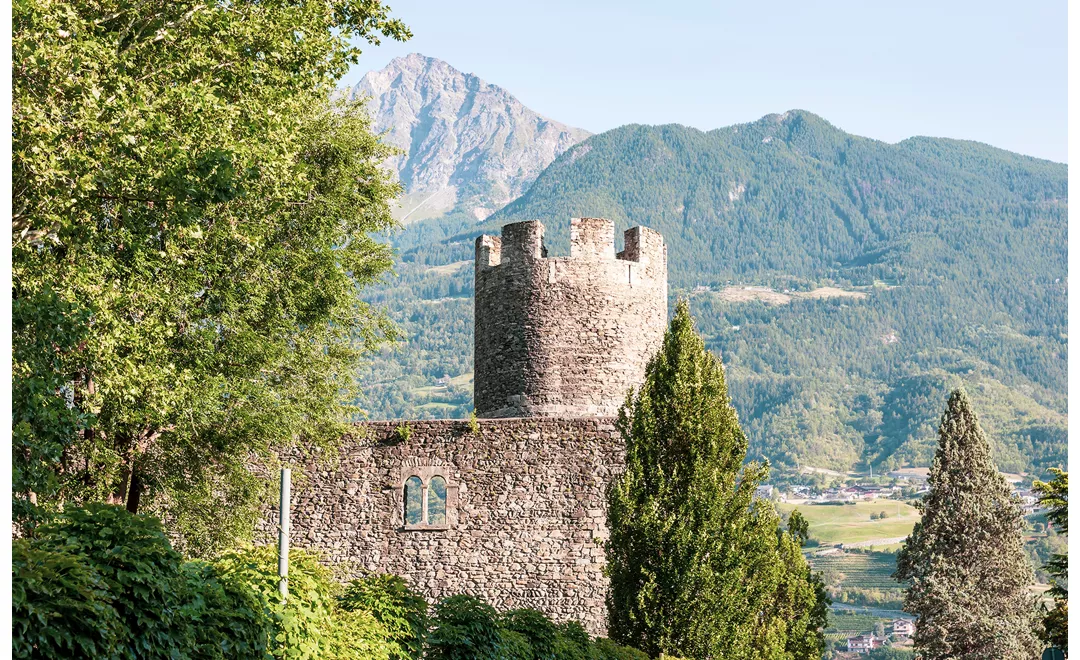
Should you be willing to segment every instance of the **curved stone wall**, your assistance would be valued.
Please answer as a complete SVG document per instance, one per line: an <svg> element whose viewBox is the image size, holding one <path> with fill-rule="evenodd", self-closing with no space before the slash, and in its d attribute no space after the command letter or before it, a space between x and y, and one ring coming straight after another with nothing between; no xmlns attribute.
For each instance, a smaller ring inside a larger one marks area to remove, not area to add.
<svg viewBox="0 0 1080 660"><path fill-rule="evenodd" d="M667 278L666 247L660 234L644 227L633 227L624 233L624 251L614 253L614 224L609 220L597 218L572 218L570 257L549 257L543 245L544 226L538 220L504 225L501 237L483 236L476 239L474 405L478 417L570 416L614 416L630 388L641 383L647 361L660 346L667 318Z"/></svg>

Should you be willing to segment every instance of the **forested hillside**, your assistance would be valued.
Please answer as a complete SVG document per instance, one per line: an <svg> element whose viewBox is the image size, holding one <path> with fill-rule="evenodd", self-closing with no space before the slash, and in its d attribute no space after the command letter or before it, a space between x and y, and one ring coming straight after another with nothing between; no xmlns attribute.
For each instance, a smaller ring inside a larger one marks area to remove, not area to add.
<svg viewBox="0 0 1080 660"><path fill-rule="evenodd" d="M405 332L406 344L378 359L362 376L372 417L465 416L471 410L472 242L477 233L496 233L504 222L543 219L551 254L566 254L568 219L574 215L612 217L619 230L639 223L662 231L668 244L671 296L688 296L702 332L727 366L733 395L754 452L786 468L809 466L842 470L929 464L934 432L946 391L963 380L994 442L999 467L1015 472L1064 463L1066 450L1067 167L970 142L916 137L893 145L846 134L810 112L795 111L707 133L682 126L626 126L590 138L558 157L523 195L480 225L461 213L415 224L394 238L400 250L399 276L366 296L387 306Z"/></svg>

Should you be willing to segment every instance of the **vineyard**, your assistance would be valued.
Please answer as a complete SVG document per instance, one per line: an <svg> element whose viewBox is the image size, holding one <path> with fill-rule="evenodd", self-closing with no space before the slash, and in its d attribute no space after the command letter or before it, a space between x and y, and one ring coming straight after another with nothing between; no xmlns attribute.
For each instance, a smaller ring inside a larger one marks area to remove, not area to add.
<svg viewBox="0 0 1080 660"><path fill-rule="evenodd" d="M859 553L838 552L827 555L810 555L808 559L813 569L822 573L827 585L832 588L854 588L872 590L895 590L898 598L901 591L901 585L892 579L891 575L895 569L895 555L891 553L877 552Z"/></svg>

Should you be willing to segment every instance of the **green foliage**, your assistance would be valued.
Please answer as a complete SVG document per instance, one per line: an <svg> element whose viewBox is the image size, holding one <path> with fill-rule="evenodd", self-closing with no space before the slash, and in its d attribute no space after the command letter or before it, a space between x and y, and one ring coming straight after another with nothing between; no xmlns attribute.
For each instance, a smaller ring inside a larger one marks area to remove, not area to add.
<svg viewBox="0 0 1080 660"><path fill-rule="evenodd" d="M428 648L426 658L433 660L500 660L500 645L502 637L496 612L491 606L472 596L466 595L457 595L442 599L434 608L433 629L428 638ZM520 648L519 640L515 640L515 648Z"/></svg>
<svg viewBox="0 0 1080 660"><path fill-rule="evenodd" d="M66 657L111 658L118 652L124 636L123 624L113 606L108 586L98 573L78 555L35 548L26 539L15 539L12 544L13 565L12 582L12 655L16 658L57 658Z"/></svg>
<svg viewBox="0 0 1080 660"><path fill-rule="evenodd" d="M160 658L185 657L214 658L264 658L272 625L261 600L247 584L220 573L216 567L201 561L184 563L168 542L157 520L144 515L134 516L119 506L92 504L83 508L69 507L57 519L38 528L35 539L17 541L13 567L16 621L14 649L19 657L60 657L81 655L85 657Z"/></svg>
<svg viewBox="0 0 1080 660"><path fill-rule="evenodd" d="M270 546L259 546L228 552L215 562L221 573L250 586L258 596L273 622L271 653L273 657L294 660L325 657L346 658L363 651L363 657L382 658L400 657L402 651L390 639L389 630L368 611L339 609L337 598L342 590L330 570L322 565L314 554L298 549L290 550L288 583L289 597L283 604L279 591L276 549Z"/></svg>
<svg viewBox="0 0 1080 660"><path fill-rule="evenodd" d="M338 600L340 609L351 611L368 611L387 629L390 640L398 644L401 651L400 657L416 660L421 657L429 625L428 616L428 605L425 599L414 591L402 577L386 574L373 574L349 583Z"/></svg>
<svg viewBox="0 0 1080 660"><path fill-rule="evenodd" d="M272 621L261 599L247 584L221 572L216 566L200 560L188 562L182 567L190 600L185 606L184 613L194 627L194 642L190 650L191 657L223 660L233 658L265 658L268 651L268 643L273 633Z"/></svg>
<svg viewBox="0 0 1080 660"><path fill-rule="evenodd" d="M608 598L609 628L613 638L654 655L668 653L698 657L751 658L770 657L819 658L823 642L813 618L817 595L796 537L779 531L779 518L771 505L754 502L754 490L768 474L768 465L743 464L748 446L728 396L722 367L695 332L687 301L680 301L659 352L649 361L643 386L629 395L616 424L626 444L626 471L609 486L607 559L611 587Z"/></svg>
<svg viewBox="0 0 1080 660"><path fill-rule="evenodd" d="M534 656L532 648L527 637L520 633L504 628L500 628L500 654L499 656L501 660L533 660Z"/></svg>
<svg viewBox="0 0 1080 660"><path fill-rule="evenodd" d="M270 458L269 447L302 437L314 445L334 443L354 414L358 361L392 330L385 318L357 299L357 289L376 280L391 264L390 250L371 236L393 226L388 205L399 189L379 165L393 151L373 136L366 111L355 102L328 103L333 87L360 53L357 43L410 36L377 0L234 2L86 0L17 0L13 6L12 244L14 504L21 521L35 517L31 494L44 509L115 497L137 512L142 504L175 523L184 552L209 556L249 534L264 488L247 468L253 458Z"/></svg>
<svg viewBox="0 0 1080 660"><path fill-rule="evenodd" d="M364 292L365 300L386 305L409 339L409 349L391 353L362 372L373 383L363 400L376 418L467 417L472 404L470 388L428 388L444 373L465 378L472 370L472 238L517 220L543 219L550 255L568 254L568 217L605 215L621 230L640 223L665 234L672 296L691 295L697 321L709 349L724 357L731 396L754 457L766 455L775 469L791 472L803 466L882 471L905 465L930 465L940 404L950 390L963 382L979 407L1001 469L1017 472L1065 463L1067 419L1067 167L970 142L922 137L889 144L847 134L808 112L794 111L708 132L680 126L624 126L590 138L558 158L520 198L480 224L462 214L411 224L394 240L401 251L400 277ZM734 301L722 291L728 286L768 286L790 298L786 304ZM808 293L827 285L867 296L816 298Z"/></svg>
<svg viewBox="0 0 1080 660"><path fill-rule="evenodd" d="M595 660L649 660L648 654L633 648L620 645L610 639L604 638L599 638L594 641L592 646Z"/></svg>
<svg viewBox="0 0 1080 660"><path fill-rule="evenodd" d="M1050 594L1054 599L1054 606L1044 617L1042 625L1042 637L1044 641L1067 652L1068 648L1068 593L1067 589L1068 567L1068 557L1067 552L1055 553L1046 566L1051 576L1051 585ZM1034 481L1033 490L1038 494L1040 505L1048 509L1047 518L1054 526L1058 534L1068 535L1068 473L1058 468L1050 468L1054 477L1050 482Z"/></svg>
<svg viewBox="0 0 1080 660"><path fill-rule="evenodd" d="M979 657L1006 660L1032 660L1039 657L1040 646L1035 635L1035 606L1028 589L1035 579L1023 549L1023 520L1018 502L992 460L989 445L964 390L952 392L940 424L939 445L929 477L930 490L920 505L922 516L898 555L896 579L911 582L905 594L904 609L918 617L914 639L917 652L925 659L974 660Z"/></svg>
<svg viewBox="0 0 1080 660"><path fill-rule="evenodd" d="M533 609L524 608L509 611L502 616L501 623L503 628L521 635L527 640L531 651L531 657L535 660L555 660L556 644L558 633L557 627L542 613Z"/></svg>
<svg viewBox="0 0 1080 660"><path fill-rule="evenodd" d="M788 517L787 524L788 531L796 540L801 545L805 544L810 537L809 530L809 522L797 509L792 511Z"/></svg>
<svg viewBox="0 0 1080 660"><path fill-rule="evenodd" d="M898 649L887 647L882 647L871 651L865 655L867 660L914 660L916 654L911 651L903 649Z"/></svg>
<svg viewBox="0 0 1080 660"><path fill-rule="evenodd" d="M312 553L296 548L290 553L289 594L284 603L278 589L277 554L273 547L248 547L228 552L211 563L199 559L182 563L154 519L106 504L69 509L55 521L38 527L38 537L13 541L13 656L19 658L91 657L96 658L175 658L240 659L416 660L423 657L516 660L549 660L638 659L640 653L599 640L594 644L579 623L555 624L537 610L514 610L500 618L492 607L469 595L446 598L435 608L434 631L428 640L427 604L401 577L373 574L342 587Z"/></svg>
<svg viewBox="0 0 1080 660"><path fill-rule="evenodd" d="M184 576L181 572L182 556L173 550L158 520L144 515L132 515L119 506L90 503L87 507L66 509L56 520L38 528L34 546L44 550L77 556L99 575L112 597L112 604L123 624L126 633L121 641L123 657L170 658L181 653L193 643L195 631L184 611L187 598Z"/></svg>
<svg viewBox="0 0 1080 660"><path fill-rule="evenodd" d="M395 430L395 434L400 442L407 442L411 436L412 431L411 426L405 423L402 423L397 426Z"/></svg>
<svg viewBox="0 0 1080 660"><path fill-rule="evenodd" d="M554 653L556 660L591 660L591 640L581 624L575 621L567 621L557 626Z"/></svg>

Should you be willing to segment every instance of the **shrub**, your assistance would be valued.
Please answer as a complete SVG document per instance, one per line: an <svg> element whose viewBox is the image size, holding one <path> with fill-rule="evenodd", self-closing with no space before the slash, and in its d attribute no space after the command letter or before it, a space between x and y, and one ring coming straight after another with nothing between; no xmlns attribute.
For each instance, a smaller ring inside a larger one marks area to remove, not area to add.
<svg viewBox="0 0 1080 660"><path fill-rule="evenodd" d="M12 545L12 609L13 625L12 654L14 658L111 657L116 653L125 634L122 621L114 607L105 580L78 555L35 548L25 539L16 539Z"/></svg>
<svg viewBox="0 0 1080 660"><path fill-rule="evenodd" d="M273 657L303 660L330 653L334 641L331 614L336 584L329 569L321 565L313 554L300 550L292 550L289 557L289 597L283 605L281 601L277 571L277 550L271 546L245 548L227 553L214 563L223 575L247 584L253 589L272 621L273 639L270 650Z"/></svg>
<svg viewBox="0 0 1080 660"><path fill-rule="evenodd" d="M534 609L523 608L510 611L503 616L502 623L503 628L523 635L527 640L532 652L531 657L537 660L554 660L555 656L557 633L557 627L541 612Z"/></svg>
<svg viewBox="0 0 1080 660"><path fill-rule="evenodd" d="M428 638L428 652L426 657L430 660L500 660L500 644L502 640L495 610L489 605L474 597L467 595L456 595L444 599L435 606L434 627Z"/></svg>
<svg viewBox="0 0 1080 660"><path fill-rule="evenodd" d="M597 638L592 645L593 657L599 660L651 660L646 653L630 647L622 646L606 638Z"/></svg>
<svg viewBox="0 0 1080 660"><path fill-rule="evenodd" d="M234 575L223 574L217 566L201 561L192 561L182 566L191 600L185 610L186 617L193 623L194 635L191 656L201 658L265 658L274 628L273 621L258 594L247 584L241 581Z"/></svg>
<svg viewBox="0 0 1080 660"><path fill-rule="evenodd" d="M363 610L338 610L332 615L328 651L318 656L322 660L387 660L406 657L400 646L391 640L387 628L370 612Z"/></svg>
<svg viewBox="0 0 1080 660"><path fill-rule="evenodd" d="M194 631L185 615L186 585L180 570L182 557L173 550L158 520L147 516L130 514L122 507L103 504L90 504L84 507L68 509L53 521L38 528L38 537L32 544L42 550L76 556L100 576L112 597L112 603L122 623L121 655L143 659L182 657L194 641Z"/></svg>
<svg viewBox="0 0 1080 660"><path fill-rule="evenodd" d="M390 640L396 642L400 650L399 658L415 660L421 658L429 625L428 604L424 598L412 590L403 578L387 574L375 574L350 582L346 587L344 593L338 600L340 608L347 611L368 611L387 629Z"/></svg>
<svg viewBox="0 0 1080 660"><path fill-rule="evenodd" d="M571 621L558 625L555 652L556 660L590 660L590 651L591 647L589 635L577 621Z"/></svg>
<svg viewBox="0 0 1080 660"><path fill-rule="evenodd" d="M526 635L503 628L500 631L500 660L534 660L533 650Z"/></svg>

